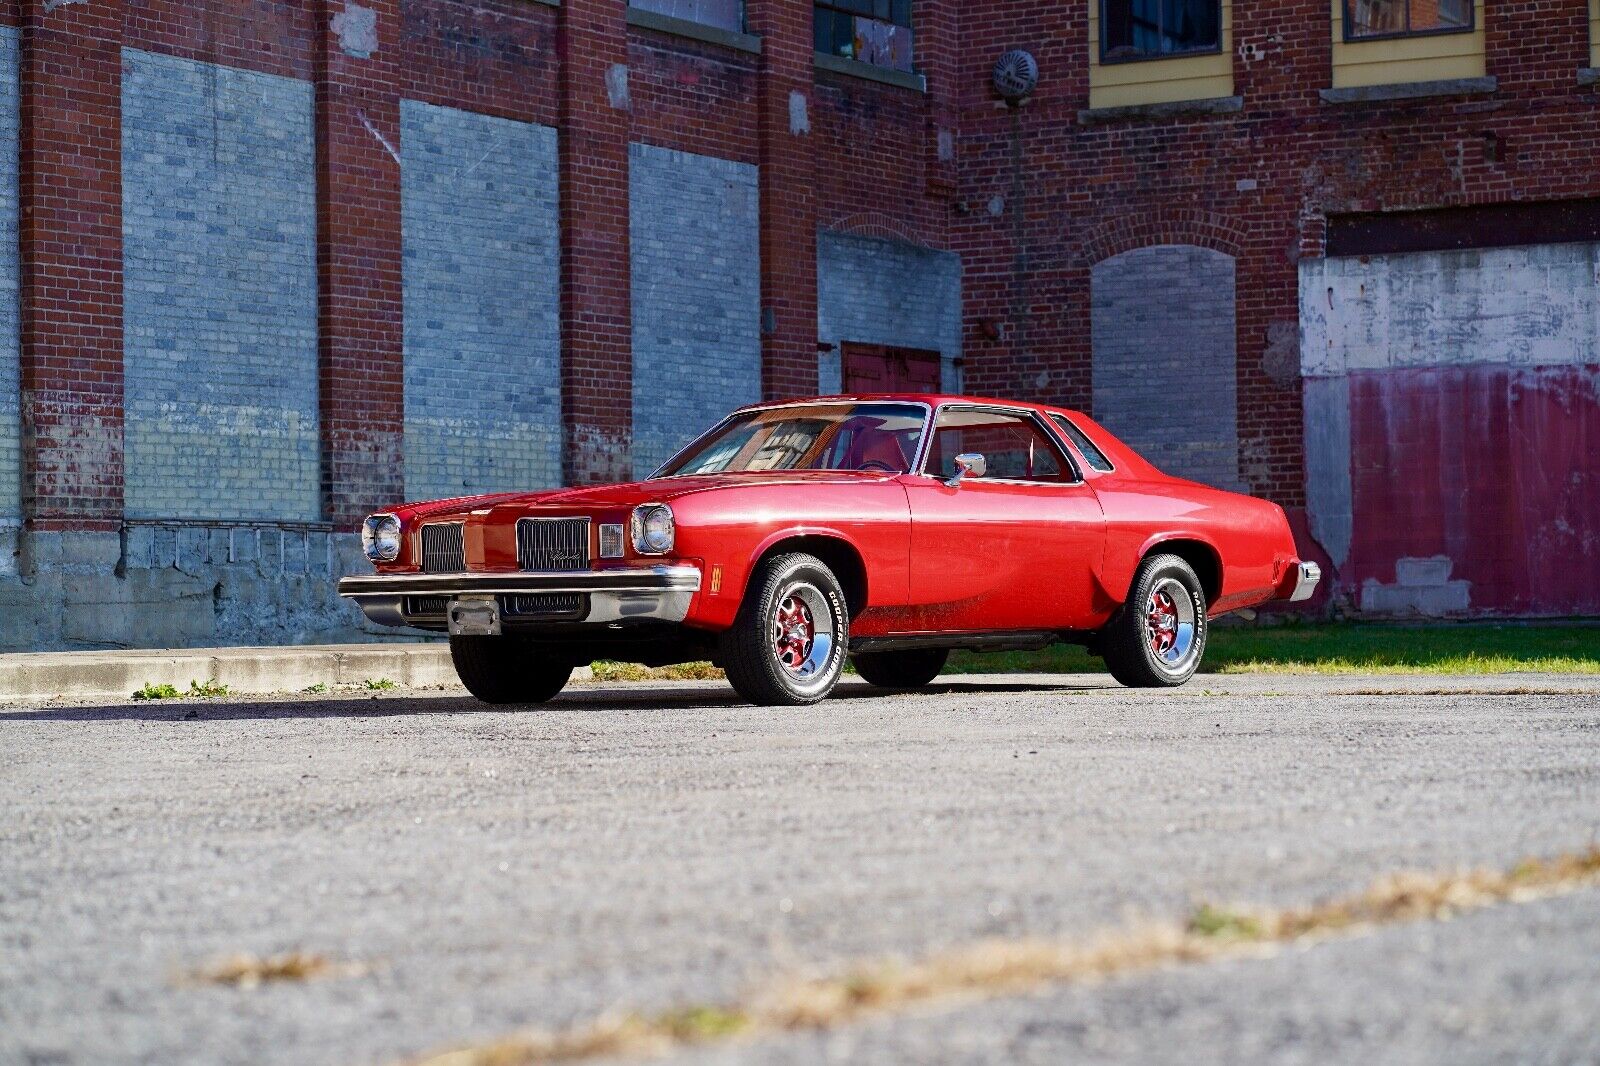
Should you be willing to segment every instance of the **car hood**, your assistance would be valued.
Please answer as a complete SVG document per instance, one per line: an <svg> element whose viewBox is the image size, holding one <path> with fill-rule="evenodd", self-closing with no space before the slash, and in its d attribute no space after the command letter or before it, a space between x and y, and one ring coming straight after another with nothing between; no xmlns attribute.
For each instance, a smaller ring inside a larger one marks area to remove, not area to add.
<svg viewBox="0 0 1600 1066"><path fill-rule="evenodd" d="M671 501L690 495L726 489L781 485L855 484L885 480L893 476L879 471L789 471L785 472L733 473L684 476L600 486L580 487L523 493L506 493L409 504L401 510L413 518L435 518L446 515L493 510L524 510L545 509L571 511L628 509L646 503Z"/></svg>

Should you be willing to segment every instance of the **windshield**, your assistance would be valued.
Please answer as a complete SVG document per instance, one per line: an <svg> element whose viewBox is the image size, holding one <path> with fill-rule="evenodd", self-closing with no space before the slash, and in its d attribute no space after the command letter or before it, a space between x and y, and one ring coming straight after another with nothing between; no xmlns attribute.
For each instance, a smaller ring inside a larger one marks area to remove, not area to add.
<svg viewBox="0 0 1600 1066"><path fill-rule="evenodd" d="M700 440L657 476L667 476L732 472L807 470L867 470L898 474L910 472L927 418L926 409L919 405L890 403L839 403L760 410L740 414Z"/></svg>

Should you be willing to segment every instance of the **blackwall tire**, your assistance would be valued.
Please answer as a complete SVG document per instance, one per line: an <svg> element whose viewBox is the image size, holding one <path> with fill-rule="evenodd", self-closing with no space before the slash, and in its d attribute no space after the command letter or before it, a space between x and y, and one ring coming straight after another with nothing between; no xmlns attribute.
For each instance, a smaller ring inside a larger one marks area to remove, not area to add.
<svg viewBox="0 0 1600 1066"><path fill-rule="evenodd" d="M461 681L471 694L484 703L499 705L544 703L556 696L569 681L573 668L570 662L551 659L531 643L504 636L451 636L450 643L452 662Z"/></svg>
<svg viewBox="0 0 1600 1066"><path fill-rule="evenodd" d="M856 654L851 660L859 676L873 686L884 689L901 691L918 689L926 686L936 678L945 666L949 653L946 648Z"/></svg>
<svg viewBox="0 0 1600 1066"><path fill-rule="evenodd" d="M1182 686L1192 678L1203 658L1209 628L1204 591L1193 569L1182 558L1172 555L1153 555L1143 561L1135 574L1127 600L1100 635L1105 661L1113 677L1124 686L1142 688Z"/></svg>
<svg viewBox="0 0 1600 1066"><path fill-rule="evenodd" d="M838 683L848 652L849 615L844 594L834 574L821 560L807 554L791 553L766 558L753 572L734 625L723 635L720 660L732 685L743 699L760 706L805 706L826 698Z"/></svg>

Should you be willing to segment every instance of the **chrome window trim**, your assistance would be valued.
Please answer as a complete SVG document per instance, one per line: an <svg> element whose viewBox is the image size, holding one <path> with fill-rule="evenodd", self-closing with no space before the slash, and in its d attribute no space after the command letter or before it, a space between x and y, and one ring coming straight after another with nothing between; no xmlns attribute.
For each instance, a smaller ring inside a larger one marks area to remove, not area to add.
<svg viewBox="0 0 1600 1066"><path fill-rule="evenodd" d="M908 472L914 473L930 439L935 409L934 405L918 400L857 399L849 396L832 398L750 405L731 412L712 427L692 440L644 480L651 481L685 477L708 476L702 473L690 474L662 474L692 452L703 441L717 433L740 416L774 410L841 405L919 407L925 412L922 431ZM757 473L794 473L807 471L785 470L754 472Z"/></svg>
<svg viewBox="0 0 1600 1066"><path fill-rule="evenodd" d="M1047 414L1047 422L1052 423L1052 429L1058 431L1061 440L1076 457L1083 459L1085 466L1097 474L1108 474L1117 472L1117 464L1103 448L1067 414L1053 411ZM1059 419L1065 421L1091 442L1110 467L1104 471L1093 465L1077 446L1071 436L1053 424Z"/></svg>
<svg viewBox="0 0 1600 1066"><path fill-rule="evenodd" d="M1070 481L1053 481L990 477L975 478L972 483L1061 487L1079 487L1087 483L1071 451L1063 448L1045 419L1036 410L995 404L956 402L940 404L929 420L924 450L915 469L915 476L944 480L937 475L929 474L925 467L930 456L932 438L939 416L948 410L993 412L1021 418L1026 421L1032 421L1036 428L1041 430L1045 440L1055 446L1067 469L1075 479Z"/></svg>

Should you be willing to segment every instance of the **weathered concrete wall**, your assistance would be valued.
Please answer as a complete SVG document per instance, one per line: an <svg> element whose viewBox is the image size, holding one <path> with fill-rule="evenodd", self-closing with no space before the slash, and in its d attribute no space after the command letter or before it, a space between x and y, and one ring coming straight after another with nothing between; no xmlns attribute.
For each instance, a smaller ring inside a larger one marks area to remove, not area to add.
<svg viewBox="0 0 1600 1066"><path fill-rule="evenodd" d="M1570 244L1310 260L1300 264L1309 525L1338 570L1336 590L1349 605L1364 612L1386 615L1568 615L1600 612L1600 336L1600 244Z"/></svg>
<svg viewBox="0 0 1600 1066"><path fill-rule="evenodd" d="M760 270L758 172L752 165L634 142L629 149L633 380L633 468L636 476L647 476L684 444L719 420L732 408L761 399Z"/></svg>
<svg viewBox="0 0 1600 1066"><path fill-rule="evenodd" d="M20 516L20 427L19 404L20 372L20 288L18 171L20 119L19 52L19 33L13 28L0 26L0 523Z"/></svg>
<svg viewBox="0 0 1600 1066"><path fill-rule="evenodd" d="M1241 488L1238 459L1235 260L1225 253L1193 245L1155 245L1131 250L1098 262L1091 270L1093 416L1167 473L1226 488Z"/></svg>
<svg viewBox="0 0 1600 1066"><path fill-rule="evenodd" d="M126 511L132 517L313 520L320 517L319 486L316 224L312 87L295 79L123 49L123 159Z"/></svg>
<svg viewBox="0 0 1600 1066"><path fill-rule="evenodd" d="M407 100L402 102L405 364L405 473L407 497L415 499L556 486L561 480L559 249L557 139L553 128Z"/></svg>
<svg viewBox="0 0 1600 1066"><path fill-rule="evenodd" d="M357 641L395 635L367 624L358 609L338 600L334 590L338 576L370 571L355 536L270 524L133 523L122 533L20 531L15 525L0 531L0 650L42 650L89 647L159 648Z"/></svg>
<svg viewBox="0 0 1600 1066"><path fill-rule="evenodd" d="M841 391L841 344L849 342L905 347L940 352L944 389L958 392L962 351L962 262L958 255L906 243L822 230L817 245L819 343L833 346L819 357L819 393L829 394Z"/></svg>

